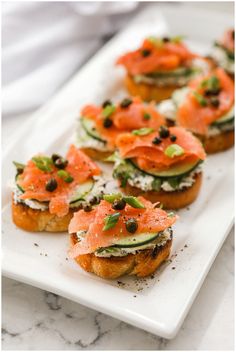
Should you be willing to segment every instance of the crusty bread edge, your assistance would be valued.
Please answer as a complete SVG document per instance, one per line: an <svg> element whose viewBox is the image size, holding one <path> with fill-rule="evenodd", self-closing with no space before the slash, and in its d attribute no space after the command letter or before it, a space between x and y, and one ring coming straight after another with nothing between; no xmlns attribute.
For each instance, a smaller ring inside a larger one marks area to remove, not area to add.
<svg viewBox="0 0 236 352"><path fill-rule="evenodd" d="M199 137L203 144L203 146L207 154L212 154L227 150L227 149L231 148L234 144L234 130L230 131L226 131L214 136L208 137Z"/></svg>
<svg viewBox="0 0 236 352"><path fill-rule="evenodd" d="M124 82L125 86L129 93L133 96L139 96L145 101L153 101L159 102L166 99L170 98L172 94L175 90L181 88L178 86L174 86L176 85L165 87L159 87L155 85L152 85L144 83L136 83L131 75L126 75Z"/></svg>
<svg viewBox="0 0 236 352"><path fill-rule="evenodd" d="M122 190L127 194L135 196L142 196L153 203L158 202L162 204L165 209L179 209L185 207L193 202L197 197L200 190L201 185L202 181L202 173L198 173L194 176L195 180L192 186L179 191L166 192L162 190L160 191L142 191L141 189L128 185L128 181L126 186Z"/></svg>
<svg viewBox="0 0 236 352"><path fill-rule="evenodd" d="M105 279L116 279L121 276L126 275L135 275L139 277L145 277L150 275L154 273L161 264L169 257L172 243L172 239L167 241L167 243L161 247L155 247L158 249L149 249L143 250L135 254L129 254L123 257L112 257L108 258L98 257L93 254L78 255L75 260L85 271L96 274L96 275ZM70 244L73 245L78 241L73 233L70 237Z"/></svg>
<svg viewBox="0 0 236 352"><path fill-rule="evenodd" d="M58 217L57 215L51 213L47 210L39 210L33 209L28 206L21 203L15 203L12 198L12 219L16 226L24 230L31 232L43 232L41 231L50 232L67 232L69 223L72 218L74 212L78 210L78 208L70 209L68 214L62 217Z"/></svg>

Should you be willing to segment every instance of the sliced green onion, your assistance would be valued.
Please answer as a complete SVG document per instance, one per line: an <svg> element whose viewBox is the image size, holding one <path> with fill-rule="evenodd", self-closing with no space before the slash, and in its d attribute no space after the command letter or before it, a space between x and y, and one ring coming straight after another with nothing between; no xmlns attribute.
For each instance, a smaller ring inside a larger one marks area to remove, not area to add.
<svg viewBox="0 0 236 352"><path fill-rule="evenodd" d="M194 95L199 104L204 107L207 106L207 101L202 95L197 92L194 92Z"/></svg>
<svg viewBox="0 0 236 352"><path fill-rule="evenodd" d="M219 88L220 86L220 82L217 76L211 76L210 78L203 81L202 80L201 86L202 88L206 88L210 90L220 89Z"/></svg>
<svg viewBox="0 0 236 352"><path fill-rule="evenodd" d="M102 114L104 118L108 118L109 117L115 112L116 108L114 105L108 105L102 110Z"/></svg>
<svg viewBox="0 0 236 352"><path fill-rule="evenodd" d="M39 169L46 172L51 172L52 170L51 166L53 165L53 162L51 158L44 156L39 156L37 157L33 157L32 160L38 169Z"/></svg>
<svg viewBox="0 0 236 352"><path fill-rule="evenodd" d="M155 131L154 130L153 128L147 128L145 127L137 130L133 130L132 133L134 135L142 136L147 135Z"/></svg>
<svg viewBox="0 0 236 352"><path fill-rule="evenodd" d="M103 195L103 199L110 203L113 203L115 200L120 199L121 199L122 196L121 193L116 193L118 194L109 194Z"/></svg>
<svg viewBox="0 0 236 352"><path fill-rule="evenodd" d="M57 173L57 175L65 181L65 182L70 183L75 179L66 171L64 170L59 170Z"/></svg>
<svg viewBox="0 0 236 352"><path fill-rule="evenodd" d="M104 220L105 224L102 230L105 231L110 229L114 227L117 223L119 219L120 213L118 212L107 216L106 216Z"/></svg>
<svg viewBox="0 0 236 352"><path fill-rule="evenodd" d="M182 147L177 144L172 144L170 145L165 149L164 154L170 158L172 158L176 156L180 156L184 154L184 149Z"/></svg>
<svg viewBox="0 0 236 352"><path fill-rule="evenodd" d="M173 212L169 212L168 215L168 217L172 217L171 218L175 216L175 213Z"/></svg>
<svg viewBox="0 0 236 352"><path fill-rule="evenodd" d="M128 204L134 208L137 208L144 209L145 207L136 197L132 196L124 196L123 198L126 202Z"/></svg>

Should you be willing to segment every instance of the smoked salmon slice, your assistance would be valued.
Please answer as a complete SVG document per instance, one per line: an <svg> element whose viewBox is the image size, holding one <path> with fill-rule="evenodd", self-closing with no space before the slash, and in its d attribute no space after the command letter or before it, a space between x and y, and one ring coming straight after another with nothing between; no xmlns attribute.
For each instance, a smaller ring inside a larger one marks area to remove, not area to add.
<svg viewBox="0 0 236 352"><path fill-rule="evenodd" d="M169 127L169 137L161 139L160 144L155 144L155 138L160 137L160 133L154 132L144 136L138 136L131 133L128 133L120 135L117 140L117 146L121 157L127 159L135 159L135 160L140 168L146 171L150 171L152 169L160 170L167 169L177 164L184 163L194 162L198 160L204 160L206 156L205 152L200 141L189 132L180 127ZM175 136L175 143L183 149L183 153L180 156L170 157L164 153L170 145L173 145L170 136Z"/></svg>
<svg viewBox="0 0 236 352"><path fill-rule="evenodd" d="M95 122L96 128L99 133L103 139L107 141L108 147L115 148L116 138L122 133L145 127L156 129L165 124L165 120L163 116L159 114L155 108L155 103L144 104L139 97L133 97L131 103L126 107L122 107L122 104L112 105L114 112L108 117L112 121L112 125L108 127L104 127L104 121L103 108L92 105L88 105L83 108L81 112L81 116L91 119Z"/></svg>
<svg viewBox="0 0 236 352"><path fill-rule="evenodd" d="M176 121L178 125L186 128L197 134L206 135L208 130L209 125L221 117L231 109L234 103L234 81L227 75L223 69L218 68L209 75L204 76L190 82L189 85L190 90L182 104L178 108L176 116ZM217 102L217 106L211 104L211 100L206 95L206 89L203 87L205 82L209 81L213 77L219 81L219 93L214 98ZM196 95L202 99L202 105L196 97Z"/></svg>
<svg viewBox="0 0 236 352"><path fill-rule="evenodd" d="M24 169L23 173L18 176L17 182L24 192L20 197L20 199L31 199L43 202L49 202L49 209L50 213L55 214L59 216L63 216L67 214L69 210L69 198L74 189L92 177L101 173L99 167L86 155L80 150L73 145L71 145L66 155L67 165L63 170L58 169L53 163L51 159L40 154L35 157L41 159L46 158L48 168L46 171L39 168L33 158L28 162ZM57 185L55 190L51 191L46 190L46 185L51 179L55 180ZM59 176L61 170L64 175L71 177L70 182L66 182L64 177Z"/></svg>
<svg viewBox="0 0 236 352"><path fill-rule="evenodd" d="M69 233L72 234L82 230L83 231L87 231L85 237L79 242L73 245L68 254L73 258L83 254L92 253L99 248L110 246L120 239L132 235L126 230L125 222L130 218L136 219L138 226L137 233L156 233L164 230L171 226L175 223L177 216L170 216L163 210L159 208L155 208L155 204L153 204L142 197L138 197L138 200L146 207L142 209L136 209L127 204L123 210L119 210L120 215L118 221L113 228L104 231L104 218L117 212L116 210L112 209L112 204L104 200L102 200L98 206L89 213L85 213L83 209L75 213L69 225Z"/></svg>
<svg viewBox="0 0 236 352"><path fill-rule="evenodd" d="M146 74L153 73L157 71L169 71L174 70L181 66L188 66L193 58L197 58L197 55L191 52L185 45L181 40L176 41L169 39L168 40L155 38L150 37L144 40L140 48L134 51L129 52L123 55L117 60L117 64L124 65L130 75Z"/></svg>

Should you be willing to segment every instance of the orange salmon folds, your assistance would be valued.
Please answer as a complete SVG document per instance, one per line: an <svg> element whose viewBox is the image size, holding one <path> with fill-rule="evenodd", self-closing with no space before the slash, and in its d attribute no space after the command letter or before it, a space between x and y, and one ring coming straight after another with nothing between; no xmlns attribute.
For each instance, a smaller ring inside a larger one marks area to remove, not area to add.
<svg viewBox="0 0 236 352"><path fill-rule="evenodd" d="M152 233L156 233L164 230L173 225L177 219L177 215L169 216L164 210L154 207L156 206L142 197L136 198L146 207L143 209L134 208L127 204L125 208L119 211L120 215L118 220L114 227L106 231L103 231L104 223L104 218L108 215L118 212L112 208L112 204L104 200L102 200L98 206L89 213L87 213L81 210L74 214L69 226L69 233L75 233L79 231L86 231L86 235L82 240L71 247L69 254L73 259L79 255L95 252L94 251L99 248L112 246L116 240L132 235L126 229L125 223L129 218L136 219L138 226L137 233L143 233L147 232Z"/></svg>
<svg viewBox="0 0 236 352"><path fill-rule="evenodd" d="M206 155L202 145L197 138L183 128L179 127L170 127L169 132L170 136L162 139L160 144L153 144L154 139L161 136L156 132L154 132L144 136L138 136L128 133L120 135L117 141L119 152L122 158L135 160L139 167L145 171L150 171L150 169L165 170L179 164L194 162L200 160L205 160ZM170 137L174 135L176 138L174 143L183 148L183 153L180 155L172 158L165 154L166 149L173 144Z"/></svg>
<svg viewBox="0 0 236 352"><path fill-rule="evenodd" d="M60 217L65 216L69 210L69 198L70 196L78 185L82 184L92 177L101 173L101 172L97 165L86 155L80 150L73 145L71 145L67 153L66 158L67 162L66 167L62 170L59 169L51 162L49 166L49 171L44 171L39 168L32 159L26 165L22 174L18 176L18 185L23 188L24 192L20 197L22 199L32 199L44 202L49 202L49 209L50 213L58 215ZM51 191L46 189L46 185L51 182L52 178L54 182L54 187ZM59 177L60 173L66 176L64 177ZM43 157L41 154L36 157ZM50 162L50 158L48 158Z"/></svg>
<svg viewBox="0 0 236 352"><path fill-rule="evenodd" d="M173 70L181 66L188 66L192 59L197 57L197 55L188 50L184 43L180 40L174 40L174 38L165 38L161 39L155 38L146 38L141 47L134 51L126 53L117 60L117 64L123 65L127 71L131 75L146 74L164 70L164 71Z"/></svg>
<svg viewBox="0 0 236 352"><path fill-rule="evenodd" d="M231 109L234 103L234 82L226 73L223 69L218 68L209 75L195 79L189 83L190 91L185 99L185 100L177 110L176 119L178 125L188 129L197 134L206 135L208 130L209 125L221 117ZM219 92L213 97L215 104L213 104L211 98L206 94L206 90L201 87L205 82L213 77L217 77L219 84ZM195 98L197 93L197 99Z"/></svg>
<svg viewBox="0 0 236 352"><path fill-rule="evenodd" d="M165 120L163 116L159 114L155 108L155 103L144 104L139 97L134 97L131 101L127 106L122 107L122 102L119 104L112 105L114 111L109 115L109 119L112 120L112 124L108 127L104 127L104 121L103 108L90 105L84 107L81 112L81 116L88 118L94 121L96 126L97 130L104 140L106 140L108 147L115 149L116 144L116 140L118 136L122 133L131 131L135 129L139 129L145 127L149 127L157 130L160 126L165 124Z"/></svg>

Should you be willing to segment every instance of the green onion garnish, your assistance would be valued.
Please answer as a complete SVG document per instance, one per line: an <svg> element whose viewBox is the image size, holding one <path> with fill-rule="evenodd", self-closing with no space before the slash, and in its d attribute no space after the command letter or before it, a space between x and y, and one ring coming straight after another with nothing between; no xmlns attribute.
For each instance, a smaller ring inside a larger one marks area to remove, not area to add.
<svg viewBox="0 0 236 352"><path fill-rule="evenodd" d="M204 107L207 106L207 101L202 95L197 92L194 92L194 95L199 104Z"/></svg>
<svg viewBox="0 0 236 352"><path fill-rule="evenodd" d="M116 193L118 194L109 194L103 195L103 199L110 203L113 203L115 200L120 199L121 199L122 196L121 193Z"/></svg>
<svg viewBox="0 0 236 352"><path fill-rule="evenodd" d="M115 112L116 108L114 105L108 105L102 110L102 114L104 118L108 118L109 117Z"/></svg>
<svg viewBox="0 0 236 352"><path fill-rule="evenodd" d="M33 156L32 160L38 169L39 169L46 172L51 172L52 170L52 168L53 162L51 158L44 156L38 156L34 157Z"/></svg>
<svg viewBox="0 0 236 352"><path fill-rule="evenodd" d="M110 229L114 227L117 223L119 219L120 213L118 212L107 216L106 216L104 220L105 224L102 230L105 231Z"/></svg>
<svg viewBox="0 0 236 352"><path fill-rule="evenodd" d="M57 175L65 181L65 182L70 183L75 179L66 171L64 170L59 170L58 172L57 170Z"/></svg>
<svg viewBox="0 0 236 352"><path fill-rule="evenodd" d="M136 197L132 196L124 196L123 198L127 204L128 204L134 208L137 208L144 209L145 207Z"/></svg>
<svg viewBox="0 0 236 352"><path fill-rule="evenodd" d="M182 147L177 144L172 144L170 145L165 149L164 154L170 158L172 158L176 156L180 156L184 154L184 149Z"/></svg>
<svg viewBox="0 0 236 352"><path fill-rule="evenodd" d="M155 131L154 130L153 128L147 128L145 127L137 130L133 130L132 133L134 135L142 136L147 135Z"/></svg>

